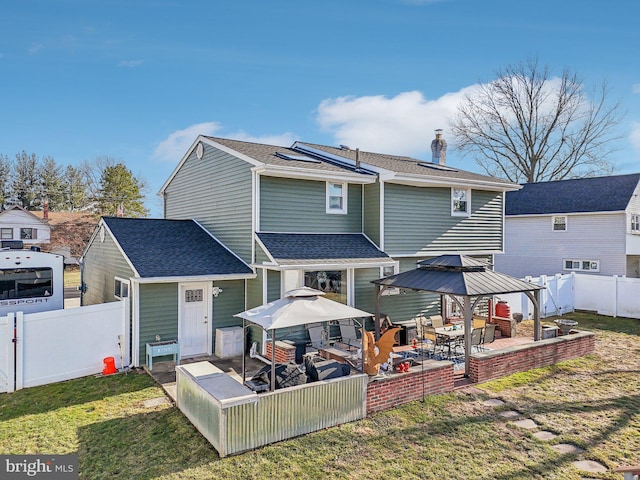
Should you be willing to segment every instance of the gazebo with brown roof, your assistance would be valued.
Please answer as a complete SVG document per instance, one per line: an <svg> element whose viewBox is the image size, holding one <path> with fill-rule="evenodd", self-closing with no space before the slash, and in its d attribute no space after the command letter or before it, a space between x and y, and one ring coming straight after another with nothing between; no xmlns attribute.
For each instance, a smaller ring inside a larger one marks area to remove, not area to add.
<svg viewBox="0 0 640 480"><path fill-rule="evenodd" d="M540 340L541 334L540 312L539 305L541 287L519 279L489 269L487 264L467 256L455 254L441 256L419 262L416 269L372 281L376 285L375 326L377 339L380 334L380 298L385 289L394 288L437 293L443 297L448 297L459 306L463 313L465 332L464 344L465 354L465 376L469 376L469 360L471 353L471 336L473 311L481 300L495 295L522 292L532 301L534 308L534 341Z"/></svg>

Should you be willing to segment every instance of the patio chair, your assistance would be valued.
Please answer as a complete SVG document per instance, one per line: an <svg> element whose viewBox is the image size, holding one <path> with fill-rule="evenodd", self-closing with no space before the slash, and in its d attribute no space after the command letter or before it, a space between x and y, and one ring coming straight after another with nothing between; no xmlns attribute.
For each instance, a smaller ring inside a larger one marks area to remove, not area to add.
<svg viewBox="0 0 640 480"><path fill-rule="evenodd" d="M439 328L444 326L443 317L440 315L434 315L430 316L431 326L434 328Z"/></svg>
<svg viewBox="0 0 640 480"><path fill-rule="evenodd" d="M313 323L307 325L311 346L314 348L320 348L329 346L327 335L324 325L317 323Z"/></svg>
<svg viewBox="0 0 640 480"><path fill-rule="evenodd" d="M484 329L481 345L481 348L484 352L485 348L485 345L494 342L495 338L496 324L487 324Z"/></svg>
<svg viewBox="0 0 640 480"><path fill-rule="evenodd" d="M343 320L339 320L339 325L341 338L341 342L351 347L351 346L360 347L360 339L358 338L356 326L351 319L347 319Z"/></svg>
<svg viewBox="0 0 640 480"><path fill-rule="evenodd" d="M473 320L473 328L484 328L486 325L486 320L481 318L474 317Z"/></svg>
<svg viewBox="0 0 640 480"><path fill-rule="evenodd" d="M478 351L480 350L480 346L482 342L483 329L481 328L473 328L471 335L471 350L473 354L473 348L475 347L477 352Z"/></svg>
<svg viewBox="0 0 640 480"><path fill-rule="evenodd" d="M416 325L416 336L418 341L422 343L426 342L428 346L434 348L427 348L426 350L432 355L434 355L436 350L437 344L437 336L434 329L429 322L426 317L422 316L418 316L414 318Z"/></svg>

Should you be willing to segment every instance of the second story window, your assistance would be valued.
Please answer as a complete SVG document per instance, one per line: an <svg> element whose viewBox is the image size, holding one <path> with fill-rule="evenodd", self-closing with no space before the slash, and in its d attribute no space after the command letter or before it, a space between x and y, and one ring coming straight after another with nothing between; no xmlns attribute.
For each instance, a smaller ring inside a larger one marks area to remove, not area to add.
<svg viewBox="0 0 640 480"><path fill-rule="evenodd" d="M336 183L328 182L327 184L326 213L339 214L347 214L347 183Z"/></svg>
<svg viewBox="0 0 640 480"><path fill-rule="evenodd" d="M470 215L470 190L465 189L451 188L451 199L452 215L461 216L466 216Z"/></svg>
<svg viewBox="0 0 640 480"><path fill-rule="evenodd" d="M634 233L640 233L640 215L634 214L635 215L631 215L631 232Z"/></svg>
<svg viewBox="0 0 640 480"><path fill-rule="evenodd" d="M552 219L552 227L553 231L566 231L567 229L567 217L565 216L553 216Z"/></svg>

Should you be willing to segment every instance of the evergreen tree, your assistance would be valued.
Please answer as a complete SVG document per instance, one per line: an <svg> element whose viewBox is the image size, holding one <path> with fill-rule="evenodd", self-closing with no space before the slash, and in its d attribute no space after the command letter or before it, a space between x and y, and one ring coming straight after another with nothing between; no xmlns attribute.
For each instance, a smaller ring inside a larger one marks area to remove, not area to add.
<svg viewBox="0 0 640 480"><path fill-rule="evenodd" d="M42 198L47 200L49 204L49 208L53 211L60 211L65 209L65 194L64 181L62 173L62 167L57 163L53 157L48 156L43 159L42 164L38 167L38 171L42 190Z"/></svg>
<svg viewBox="0 0 640 480"><path fill-rule="evenodd" d="M103 171L100 180L100 186L97 200L99 213L106 216L121 216L137 218L148 216L148 211L144 206L144 196L142 192L145 186L143 182L135 178L131 172L121 162L113 166L107 166Z"/></svg>
<svg viewBox="0 0 640 480"><path fill-rule="evenodd" d="M10 184L11 164L10 159L5 155L0 154L0 211L5 209L7 205L8 198L10 194L9 191Z"/></svg>
<svg viewBox="0 0 640 480"><path fill-rule="evenodd" d="M82 172L78 169L71 166L67 166L63 176L65 189L64 194L64 210L75 211L82 207L86 206L88 198L87 195L87 186L84 180Z"/></svg>
<svg viewBox="0 0 640 480"><path fill-rule="evenodd" d="M13 178L11 184L11 192L14 202L18 205L28 210L34 210L41 206L42 190L42 186L39 177L37 156L33 153L29 154L23 151L16 155Z"/></svg>

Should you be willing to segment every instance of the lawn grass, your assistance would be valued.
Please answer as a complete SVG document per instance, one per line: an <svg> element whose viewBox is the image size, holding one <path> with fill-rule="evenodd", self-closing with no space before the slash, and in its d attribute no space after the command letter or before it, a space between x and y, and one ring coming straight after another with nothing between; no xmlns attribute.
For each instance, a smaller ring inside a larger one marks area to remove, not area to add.
<svg viewBox="0 0 640 480"><path fill-rule="evenodd" d="M593 355L485 383L473 392L438 395L357 421L222 459L181 413L170 404L146 405L144 401L164 395L146 374L132 373L104 377L91 377L0 395L0 451L4 453L78 453L82 479L259 479L270 478L294 479L320 478L355 479L399 478L406 479L557 479L578 480L582 478L620 479L620 475L609 472L592 477L572 466L573 459L595 459L609 468L640 463L640 320L614 319L591 314L577 313L564 316L580 321L579 327L596 332L596 349ZM542 442L499 415L502 410L515 410L558 436L550 442ZM549 447L559 443L571 443L586 450L578 456L559 454ZM507 403L499 407L484 406L482 400L498 397Z"/></svg>
<svg viewBox="0 0 640 480"><path fill-rule="evenodd" d="M64 287L75 287L81 284L80 279L81 277L80 268L75 266L67 266L64 270Z"/></svg>

